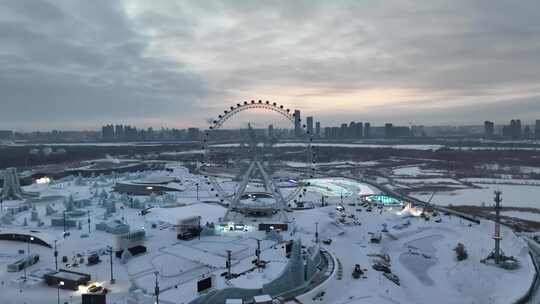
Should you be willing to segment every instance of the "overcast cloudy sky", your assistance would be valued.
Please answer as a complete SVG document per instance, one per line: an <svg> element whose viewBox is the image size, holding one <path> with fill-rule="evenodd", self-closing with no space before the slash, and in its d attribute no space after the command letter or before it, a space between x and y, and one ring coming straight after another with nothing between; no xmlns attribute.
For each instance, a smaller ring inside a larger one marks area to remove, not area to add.
<svg viewBox="0 0 540 304"><path fill-rule="evenodd" d="M527 121L540 118L540 4L539 0L501 1L438 0L422 1L277 1L81 0L0 0L0 128L29 130L40 129L94 129L107 122L122 122L141 126L168 127L205 126L205 121L231 104L250 99L269 99L316 116L324 125L353 120L359 121L436 124L479 124L487 118L501 123L515 116Z"/></svg>

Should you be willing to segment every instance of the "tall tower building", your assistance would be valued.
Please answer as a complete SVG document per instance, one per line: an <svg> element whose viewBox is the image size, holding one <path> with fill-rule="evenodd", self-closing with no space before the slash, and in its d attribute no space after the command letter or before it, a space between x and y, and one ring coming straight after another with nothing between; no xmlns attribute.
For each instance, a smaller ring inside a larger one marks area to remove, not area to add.
<svg viewBox="0 0 540 304"><path fill-rule="evenodd" d="M114 127L111 123L111 125L106 125L102 127L102 140L105 141L113 141L114 139Z"/></svg>
<svg viewBox="0 0 540 304"><path fill-rule="evenodd" d="M316 137L320 137L321 135L321 125L319 121L318 120L315 124L315 133Z"/></svg>
<svg viewBox="0 0 540 304"><path fill-rule="evenodd" d="M484 134L485 138L492 138L494 135L494 123L490 121L485 121L484 124Z"/></svg>
<svg viewBox="0 0 540 304"><path fill-rule="evenodd" d="M357 139L359 139L363 137L363 124L362 122L358 122L356 123L355 136L353 136Z"/></svg>
<svg viewBox="0 0 540 304"><path fill-rule="evenodd" d="M274 138L274 128L272 124L271 123L268 127L268 137L270 138Z"/></svg>
<svg viewBox="0 0 540 304"><path fill-rule="evenodd" d="M364 125L364 137L366 138L370 138L371 135L370 124L371 123L367 122Z"/></svg>
<svg viewBox="0 0 540 304"><path fill-rule="evenodd" d="M394 138L394 128L392 123L387 123L386 122L384 131L386 139L387 138Z"/></svg>
<svg viewBox="0 0 540 304"><path fill-rule="evenodd" d="M332 128L330 127L325 127L324 130L324 136L326 139L330 139L332 136Z"/></svg>
<svg viewBox="0 0 540 304"><path fill-rule="evenodd" d="M353 121L351 121L348 128L347 133L347 138L355 138L356 130L356 123Z"/></svg>
<svg viewBox="0 0 540 304"><path fill-rule="evenodd" d="M510 124L507 130L508 135L513 139L520 139L522 136L522 131L521 120L519 119L512 119L510 122Z"/></svg>
<svg viewBox="0 0 540 304"><path fill-rule="evenodd" d="M296 138L300 138L302 135L301 116L300 110L295 110L294 113L294 133Z"/></svg>
<svg viewBox="0 0 540 304"><path fill-rule="evenodd" d="M306 121L307 131L310 136L314 134L314 127L313 122L314 124L313 118L312 116L308 116L306 119Z"/></svg>
<svg viewBox="0 0 540 304"><path fill-rule="evenodd" d="M536 120L535 127L535 137L536 139L540 139L540 120Z"/></svg>
<svg viewBox="0 0 540 304"><path fill-rule="evenodd" d="M342 123L344 124L341 124L339 133L339 138L342 139L347 138L348 129L348 125L346 123Z"/></svg>
<svg viewBox="0 0 540 304"><path fill-rule="evenodd" d="M124 140L124 126L122 125L116 125L115 128L115 138L117 141L121 141Z"/></svg>

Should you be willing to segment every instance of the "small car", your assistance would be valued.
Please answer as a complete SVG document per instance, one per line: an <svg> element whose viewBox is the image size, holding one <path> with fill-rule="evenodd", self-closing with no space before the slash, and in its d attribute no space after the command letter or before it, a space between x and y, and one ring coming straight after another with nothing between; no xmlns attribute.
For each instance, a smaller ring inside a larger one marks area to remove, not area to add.
<svg viewBox="0 0 540 304"><path fill-rule="evenodd" d="M91 293L95 293L99 292L103 290L103 287L99 285L95 284L90 285L87 289L87 291Z"/></svg>

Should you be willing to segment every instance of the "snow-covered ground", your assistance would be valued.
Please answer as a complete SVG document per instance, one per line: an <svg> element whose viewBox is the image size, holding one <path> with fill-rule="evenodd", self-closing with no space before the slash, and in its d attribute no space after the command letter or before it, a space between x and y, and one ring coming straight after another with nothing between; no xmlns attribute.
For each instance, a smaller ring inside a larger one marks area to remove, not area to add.
<svg viewBox="0 0 540 304"><path fill-rule="evenodd" d="M462 181L469 182L477 184L501 184L524 185L531 185L540 186L540 180L536 179L524 179L502 178L464 178L460 180Z"/></svg>
<svg viewBox="0 0 540 304"><path fill-rule="evenodd" d="M363 166L367 167L377 165L380 163L376 161L333 161L331 162L318 162L317 161L316 166L330 166L334 167L338 166ZM310 164L305 162L287 161L288 162L284 162L287 166L295 168L302 168L307 167L312 165Z"/></svg>
<svg viewBox="0 0 540 304"><path fill-rule="evenodd" d="M405 179L394 179L395 182L406 184L439 184L460 185L460 182L454 179L450 178L428 178L422 179L412 178L409 178Z"/></svg>
<svg viewBox="0 0 540 304"><path fill-rule="evenodd" d="M525 220L532 221L540 222L540 213L529 212L523 211L503 211L505 212L501 212L501 215L518 218L521 219Z"/></svg>
<svg viewBox="0 0 540 304"><path fill-rule="evenodd" d="M312 146L321 147L361 148L381 148L396 149L419 150L436 150L445 147L442 145L435 145L413 144L387 144L389 145L381 144L352 143L348 144L336 143L313 143ZM279 143L273 146L277 147L302 147L308 145L305 143ZM215 147L236 147L241 144L217 144L211 146Z"/></svg>
<svg viewBox="0 0 540 304"><path fill-rule="evenodd" d="M433 197L431 202L435 204L446 206L450 204L455 205L489 206L493 205L494 191L498 190L502 191L503 206L528 207L535 208L540 208L540 186L534 186L510 185L502 184L477 184L481 189L461 189L453 191L441 192L437 192ZM426 201L432 196L432 192L412 192L410 196Z"/></svg>
<svg viewBox="0 0 540 304"><path fill-rule="evenodd" d="M319 288L326 292L322 300L313 300L313 295L307 294L298 298L305 304L320 303L338 304L349 303L510 303L522 295L530 285L534 271L528 256L525 243L504 227L502 246L506 254L516 256L522 264L518 270L508 271L482 264L478 261L488 255L493 246L492 234L493 222L485 221L478 225L453 217L441 216L441 223L398 214L398 209L374 209L370 212L364 207L348 205L357 203L360 195L379 193L378 189L349 179L328 177L312 179L305 197L315 200L325 194L329 206L288 213L290 230L281 234L286 239L301 239L305 246L314 245L316 224L320 239L332 238L332 244L323 246L338 260L343 270L342 278L333 277ZM70 261L78 254L82 255L114 245L116 240L111 234L95 230L95 225L103 220L106 214L100 202L106 199L116 202L116 210L106 221L116 220L129 224L132 230L145 229L147 236L145 244L149 252L124 261L113 256L115 284L110 285L110 267L108 255L101 256L102 263L92 266L82 264L71 269L92 274L92 281L99 282L111 290L106 303L125 304L131 289L138 288L151 295L154 287L154 272L158 271L162 303L186 303L197 297L196 282L203 276L217 275L217 289L229 286L257 288L277 277L287 262L282 246L275 246L275 241L265 240L266 233L254 228L266 218L255 218L246 223L251 228L246 231L223 231L216 228L215 235L183 242L176 238L176 224L179 217L202 216L201 223L216 222L225 215L226 209L220 205L202 201L216 201L215 195L201 176L190 173L181 166L171 165L173 172L162 172L163 175L177 177L184 187L185 191L162 197L130 197L155 206L149 214L141 215L140 210L122 206L120 194L110 194L115 181L133 181L157 175L144 173L122 174L116 177L68 178L48 184L27 186L25 190L38 192L51 198L34 202L35 210L44 225L39 226L37 221L30 221L30 210L17 214L11 224L2 224L0 232L15 229L29 233L39 233L49 240L57 240L60 258L67 256ZM22 284L17 280L23 272L7 272L6 266L20 256L19 250L27 250L28 243L0 241L0 287L2 304L57 304L56 288L48 287L37 279ZM71 196L76 200L87 199L90 205L81 208L86 212L78 220L82 223L81 228L70 228L70 236L63 238L63 227L50 227L50 221L53 216L46 215L46 206L50 204L60 215L65 208L60 196ZM232 250L233 272L241 272L251 268L258 239L262 241L262 258L271 262L264 271L253 271L227 283L221 275L225 270L226 251ZM397 286L371 267L374 253L384 253L390 255L392 272L400 278L401 286ZM40 261L29 268L28 273L54 268L53 249L31 243L30 252L40 254ZM81 291L60 290L60 300L80 304ZM465 245L470 257L466 260L458 263L452 250L459 241ZM356 263L367 269L366 278L357 280L352 278L351 273ZM514 193L505 190L503 197L505 202L522 197L526 191L519 189ZM236 183L224 178L218 180L227 193L235 190ZM344 212L336 211L335 205L340 203L342 194L347 202ZM491 199L493 189L478 189L486 192L480 196L488 203ZM370 242L371 233L383 234L380 244ZM11 206L21 205L20 201L5 202ZM437 192L433 200L444 197ZM497 185L513 188L526 186ZM88 232L87 217L92 221ZM60 262L60 269L68 266ZM386 227L388 233L381 232Z"/></svg>
<svg viewBox="0 0 540 304"><path fill-rule="evenodd" d="M431 170L427 170L423 169L418 166L408 166L404 167L401 167L397 168L392 171L392 174L396 176L407 176L411 177L424 176L440 176L444 174L443 172Z"/></svg>
<svg viewBox="0 0 540 304"><path fill-rule="evenodd" d="M506 253L517 257L522 263L522 268L514 271L507 271L480 263L478 261L488 255L493 246L492 238L493 223L486 221L479 225L474 224L470 227L468 222L454 217L443 217L441 223L427 222L418 218L404 218L389 210L382 213L357 212L347 206L347 213L354 213L362 226L337 226L333 223L324 222L323 237L333 237L333 243L325 247L339 258L344 270L343 280L329 281L323 303L511 303L521 295L530 285L534 272L529 259L525 243L508 230L504 229L503 247ZM390 256L392 272L400 278L401 286L396 285L371 268L373 259L367 254L386 253ZM323 221L332 210L328 208L298 212L295 216L302 232L309 233L315 220ZM470 258L461 262L456 261L453 249L459 241L465 244ZM384 234L381 244L371 244L369 232L381 231L382 224L388 225L389 234ZM356 280L351 278L351 273L356 263L367 269L367 279ZM308 297L301 297L302 303L319 303ZM339 237L336 227L343 229L344 234ZM402 228L398 225L409 221L409 225Z"/></svg>

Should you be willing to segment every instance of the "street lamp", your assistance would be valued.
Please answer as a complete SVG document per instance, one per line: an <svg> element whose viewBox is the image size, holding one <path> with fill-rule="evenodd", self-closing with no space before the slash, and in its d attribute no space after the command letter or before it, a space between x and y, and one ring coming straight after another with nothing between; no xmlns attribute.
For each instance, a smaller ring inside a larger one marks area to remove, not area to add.
<svg viewBox="0 0 540 304"><path fill-rule="evenodd" d="M59 240L54 240L54 250L55 266L55 270L58 271L58 259L57 242Z"/></svg>
<svg viewBox="0 0 540 304"><path fill-rule="evenodd" d="M159 287L158 276L159 272L157 271L154 272L155 278L155 290L156 304L159 304L159 294L160 290Z"/></svg>
<svg viewBox="0 0 540 304"><path fill-rule="evenodd" d="M199 199L199 183L194 184L196 185L196 190L197 202Z"/></svg>
<svg viewBox="0 0 540 304"><path fill-rule="evenodd" d="M30 256L30 242L34 240L34 239L35 238L30 236L27 240L27 250L26 259L24 265L24 281L28 280L27 279L27 272L26 268L29 266Z"/></svg>
<svg viewBox="0 0 540 304"><path fill-rule="evenodd" d="M115 280L113 276L113 257L112 252L113 254L113 248L110 246L108 246L108 250L110 259L110 282L111 284L115 284Z"/></svg>
<svg viewBox="0 0 540 304"><path fill-rule="evenodd" d="M27 242L28 248L27 246L28 256L30 253L30 243L34 241L34 237L30 236L29 238L29 242Z"/></svg>
<svg viewBox="0 0 540 304"><path fill-rule="evenodd" d="M315 242L318 243L318 222L315 222L316 229L315 236Z"/></svg>
<svg viewBox="0 0 540 304"><path fill-rule="evenodd" d="M66 210L64 210L63 213L63 221L64 235L64 239L66 236Z"/></svg>
<svg viewBox="0 0 540 304"><path fill-rule="evenodd" d="M65 283L63 282L65 281L60 281L59 283L58 281L57 288L57 303L60 304L60 288L62 285L63 287Z"/></svg>
<svg viewBox="0 0 540 304"><path fill-rule="evenodd" d="M89 209L87 214L88 218L87 220L88 224L88 232L90 235L91 231L91 222L90 215L90 211Z"/></svg>

